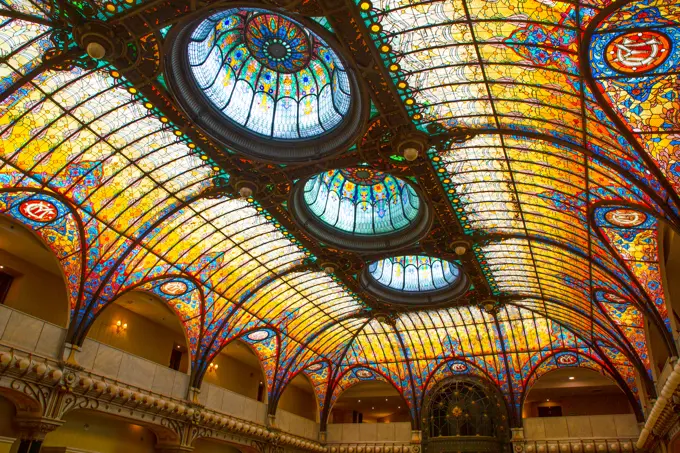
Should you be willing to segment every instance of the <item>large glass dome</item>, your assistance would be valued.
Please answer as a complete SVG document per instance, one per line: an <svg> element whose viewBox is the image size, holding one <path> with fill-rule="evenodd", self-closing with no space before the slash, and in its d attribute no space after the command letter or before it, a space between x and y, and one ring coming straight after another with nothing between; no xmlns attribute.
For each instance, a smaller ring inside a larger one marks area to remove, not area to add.
<svg viewBox="0 0 680 453"><path fill-rule="evenodd" d="M406 255L387 258L369 264L369 271L372 277L381 284L391 289L409 292L426 292L444 289L457 283L461 274L460 269L455 265L442 259L425 256Z"/></svg>
<svg viewBox="0 0 680 453"><path fill-rule="evenodd" d="M414 189L402 179L377 171L366 168L359 167L339 170L333 170L316 175L307 181L304 188L304 200L309 209L322 221L328 225L344 232L359 235L372 235L390 233L406 228L417 218L421 202Z"/></svg>
<svg viewBox="0 0 680 453"><path fill-rule="evenodd" d="M232 8L213 13L182 28L170 39L173 43L169 57L168 81L183 107L207 132L243 152L278 161L303 160L336 150L349 143L342 126L358 130L361 107L356 81L337 52L316 32L298 20L274 11L252 8ZM309 142L322 137L325 143L316 142L316 148L292 146L297 142ZM277 142L284 147L275 149Z"/></svg>
<svg viewBox="0 0 680 453"><path fill-rule="evenodd" d="M363 287L382 300L398 304L427 305L439 305L452 301L464 293L468 287L468 279L457 264L438 257L415 255L399 255L372 262L365 268L360 280Z"/></svg>
<svg viewBox="0 0 680 453"><path fill-rule="evenodd" d="M306 180L297 184L293 192L292 203L294 217L314 235L329 244L360 251L382 251L413 243L425 234L431 223L428 206L424 202L415 185L404 179L365 167L337 169L317 174Z"/></svg>

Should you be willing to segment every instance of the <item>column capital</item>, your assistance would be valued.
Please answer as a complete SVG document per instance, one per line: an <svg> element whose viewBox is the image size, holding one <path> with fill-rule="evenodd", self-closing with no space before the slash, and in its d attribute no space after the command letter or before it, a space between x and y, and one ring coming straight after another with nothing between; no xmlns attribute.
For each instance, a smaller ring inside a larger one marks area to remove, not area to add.
<svg viewBox="0 0 680 453"><path fill-rule="evenodd" d="M46 435L60 427L65 422L62 420L44 417L22 416L17 416L13 421L18 433L18 438L22 440L36 440L43 441Z"/></svg>

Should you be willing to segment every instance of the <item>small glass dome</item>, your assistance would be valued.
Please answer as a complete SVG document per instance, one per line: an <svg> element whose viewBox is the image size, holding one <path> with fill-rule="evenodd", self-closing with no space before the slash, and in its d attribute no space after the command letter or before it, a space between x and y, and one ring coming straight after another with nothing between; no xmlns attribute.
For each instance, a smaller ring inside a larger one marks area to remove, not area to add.
<svg viewBox="0 0 680 453"><path fill-rule="evenodd" d="M393 250L416 242L426 234L431 224L431 217L429 207L416 186L407 180L366 167L336 169L317 174L296 184L291 197L291 211L297 222L316 238L330 245L357 251L378 251Z"/></svg>
<svg viewBox="0 0 680 453"><path fill-rule="evenodd" d="M316 175L307 181L304 188L304 199L307 206L315 216L328 225L344 232L356 235L375 235L396 232L409 226L418 216L421 202L414 189L402 179L377 171L366 168L359 167L339 170L333 170Z"/></svg>
<svg viewBox="0 0 680 453"><path fill-rule="evenodd" d="M272 10L240 7L221 10L177 29L169 38L171 50L167 58L168 83L186 112L210 134L240 151L277 161L305 160L349 144L348 136L339 129L358 130L361 105L355 78L339 55L320 34L298 20ZM331 143L316 143L316 147L291 147L296 143L313 141L322 137Z"/></svg>
<svg viewBox="0 0 680 453"><path fill-rule="evenodd" d="M451 301L465 293L469 286L467 277L458 265L443 259L436 257L417 255L400 255L379 260L368 264L362 273L360 281L364 288L382 300L397 304L414 305L439 305Z"/></svg>
<svg viewBox="0 0 680 453"><path fill-rule="evenodd" d="M191 71L199 87L218 110L231 120L251 131L266 137L285 139L311 138L320 136L336 127L349 110L351 89L345 68L335 52L317 35L291 19L275 13L249 8L225 10L208 17L194 30L187 48Z"/></svg>
<svg viewBox="0 0 680 453"><path fill-rule="evenodd" d="M456 283L460 277L460 269L455 265L439 258L424 256L407 255L388 258L374 262L369 265L369 271L372 277L381 284L393 290L412 292L424 292L444 289Z"/></svg>

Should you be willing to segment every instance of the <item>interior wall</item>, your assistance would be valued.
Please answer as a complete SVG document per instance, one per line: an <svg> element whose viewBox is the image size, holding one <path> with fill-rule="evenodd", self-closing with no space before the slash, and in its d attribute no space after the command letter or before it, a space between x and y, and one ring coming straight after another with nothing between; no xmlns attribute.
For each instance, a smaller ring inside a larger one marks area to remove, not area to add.
<svg viewBox="0 0 680 453"><path fill-rule="evenodd" d="M596 395L572 396L561 398L551 398L551 401L528 401L523 406L522 414L523 418L534 417L538 417L538 407L562 406L562 416L604 415L617 414L626 414L633 413L632 409L628 401L624 395L610 394L600 396Z"/></svg>
<svg viewBox="0 0 680 453"><path fill-rule="evenodd" d="M65 422L62 426L47 435L43 443L43 452L45 447L68 447L100 453L154 453L155 435L147 428L137 425L109 416L91 411L79 410L67 414L64 418Z"/></svg>
<svg viewBox="0 0 680 453"><path fill-rule="evenodd" d="M317 401L311 384L304 375L300 374L287 385L278 402L277 409L283 410L316 422L317 420Z"/></svg>
<svg viewBox="0 0 680 453"><path fill-rule="evenodd" d="M4 397L0 396L0 437L15 437L15 433L14 429L12 425L12 421L15 415L15 409L14 404Z"/></svg>
<svg viewBox="0 0 680 453"><path fill-rule="evenodd" d="M260 368L249 365L228 355L227 354L229 346L223 352L219 354L214 358L212 363L216 364L218 367L215 371L208 370L204 376L204 381L209 383L232 391L253 399L257 399L259 382L265 382Z"/></svg>
<svg viewBox="0 0 680 453"><path fill-rule="evenodd" d="M173 331L142 316L116 304L111 304L101 312L88 333L89 338L163 365L169 366L171 353L175 344L180 345L185 349L180 366L179 371L187 372L189 365L189 355L186 351L186 339L181 333ZM128 324L127 329L118 332L116 325L118 320Z"/></svg>
<svg viewBox="0 0 680 453"><path fill-rule="evenodd" d="M3 270L14 277L13 281L6 298L4 304L8 306L56 325L63 327L67 326L69 314L69 306L65 284L62 276L49 272L45 269L8 252L0 248L0 265L4 266ZM0 244L7 240L0 231Z"/></svg>
<svg viewBox="0 0 680 453"><path fill-rule="evenodd" d="M232 446L225 443L220 442L202 438L198 439L194 442L194 448L193 453L240 453L240 450Z"/></svg>

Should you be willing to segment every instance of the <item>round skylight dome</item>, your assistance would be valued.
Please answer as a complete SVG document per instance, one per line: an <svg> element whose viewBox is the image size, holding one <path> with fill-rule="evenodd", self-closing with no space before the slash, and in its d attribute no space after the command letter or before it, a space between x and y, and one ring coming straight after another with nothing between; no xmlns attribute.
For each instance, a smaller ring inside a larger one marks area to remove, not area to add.
<svg viewBox="0 0 680 453"><path fill-rule="evenodd" d="M297 184L293 192L292 204L294 217L317 238L332 245L361 251L393 249L415 242L427 232L431 222L428 207L416 186L404 179L365 167L338 169L317 174L303 182Z"/></svg>
<svg viewBox="0 0 680 453"><path fill-rule="evenodd" d="M216 12L173 30L169 38L170 48L166 62L169 84L186 113L210 135L236 150L260 158L276 161L303 161L341 151L353 141L363 120L364 110L356 79L346 63L321 35L322 29L274 11L254 8L231 8Z"/></svg>
<svg viewBox="0 0 680 453"><path fill-rule="evenodd" d="M365 269L361 277L361 283L369 291L381 299L402 304L440 304L450 301L463 294L468 289L468 282L467 278L458 265L443 259L436 257L412 255L401 255L387 258L370 263Z"/></svg>

